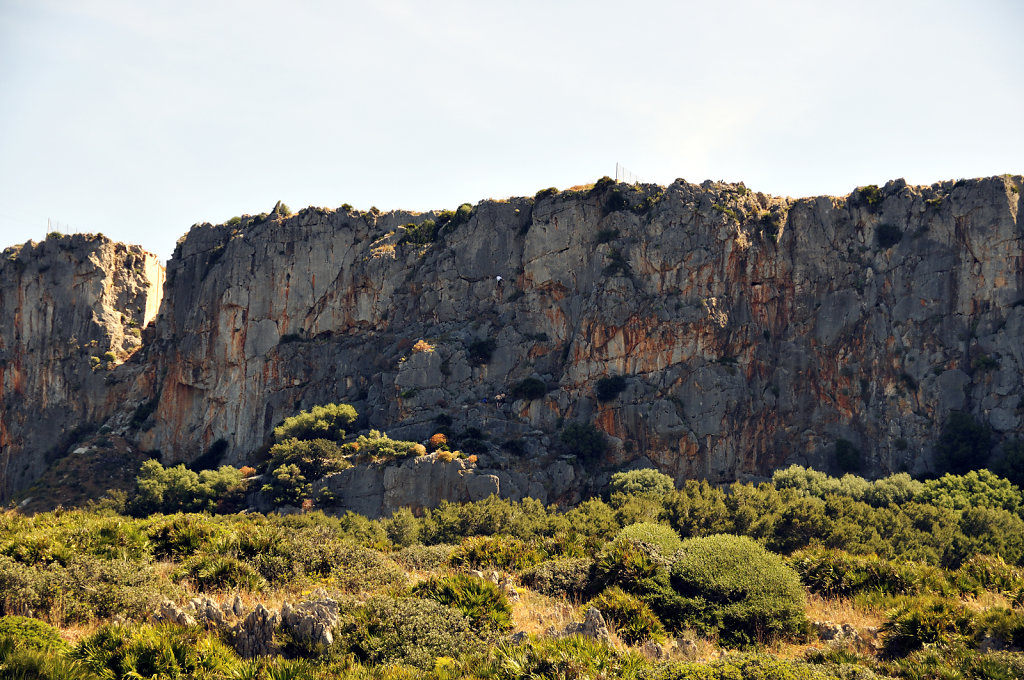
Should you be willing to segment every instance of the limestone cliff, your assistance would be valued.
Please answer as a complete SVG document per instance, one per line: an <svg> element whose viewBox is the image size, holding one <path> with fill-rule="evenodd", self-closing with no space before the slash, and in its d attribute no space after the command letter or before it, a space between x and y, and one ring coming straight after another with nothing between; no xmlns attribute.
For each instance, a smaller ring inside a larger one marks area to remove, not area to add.
<svg viewBox="0 0 1024 680"><path fill-rule="evenodd" d="M967 410L989 423L1001 439L1022 433L1021 378L1024 373L1024 239L1020 218L1022 177L1008 176L912 188L899 180L840 198L779 199L723 183L630 187L603 181L592 189L481 203L452 214L369 213L308 209L293 217L246 218L229 225L193 227L171 259L156 329L133 365L114 369L110 377L131 388L106 426L170 462L195 460L222 439L223 462L242 463L264 444L273 426L286 416L323 401L349 401L365 416L364 426L385 429L393 436L424 440L448 417L455 431L476 427L490 441L478 467L516 468L463 494L494 486L501 494L566 497L569 460L557 461L557 431L564 422L592 421L614 438L608 465L645 458L678 478L755 476L792 461L832 470L836 440L847 440L862 453L866 473L929 469L932 443L950 410ZM529 376L545 382L547 395L530 401L513 399L512 387ZM623 375L625 389L603 403L594 396L598 379ZM386 509L405 500L402 484L379 473ZM28 456L36 445L25 441L5 450ZM499 453L508 440L515 455Z"/></svg>
<svg viewBox="0 0 1024 680"><path fill-rule="evenodd" d="M0 259L0 500L34 480L89 427L96 427L115 410L127 386L119 387L116 368L142 345L142 330L156 315L162 294L163 268L156 257L138 247L113 242L100 235L53 236L40 243L31 243L6 249Z"/></svg>

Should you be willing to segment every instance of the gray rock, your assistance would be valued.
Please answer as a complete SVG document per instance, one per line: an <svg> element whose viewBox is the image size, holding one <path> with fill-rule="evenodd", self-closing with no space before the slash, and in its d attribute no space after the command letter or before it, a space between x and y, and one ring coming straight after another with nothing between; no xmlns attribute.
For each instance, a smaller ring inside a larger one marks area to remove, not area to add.
<svg viewBox="0 0 1024 680"><path fill-rule="evenodd" d="M162 281L156 258L104 239L77 236L9 249L0 263L0 457L0 503L30 484L46 467L48 454L84 448L60 435L78 425L107 425L136 449L161 451L164 464L193 460L221 438L227 442L223 463L246 464L282 419L320 402L354 403L370 427L423 440L441 412L453 418L453 432L475 426L492 438L483 446L496 455L506 440L522 442L523 454L475 466L416 462L363 466L316 485L336 493L338 508L384 517L397 508L479 498L492 490L513 500L528 494L564 504L596 490L600 480L560 457L559 423L593 421L616 443L602 464L623 465L644 458L675 478L730 481L741 475L765 476L788 462L826 463L836 435L862 443L871 475L929 467L933 444L950 410L965 409L1009 438L1024 436L1018 407L1024 382L1024 292L1021 288L1020 175L918 186L892 181L870 203L859 192L847 197L781 198L718 182L614 188L627 198L624 209L608 211L609 189L479 203L470 218L427 247L401 243L403 225L433 217L404 212L369 215L319 209L235 225L197 225L181 241ZM516 382L536 374L550 387L546 395L531 402L498 400ZM123 356L142 345L146 351L111 370L92 370L88 357L110 349ZM629 388L607 403L594 398L599 378L626 375ZM488 361L470 355L471 343L487 338L496 344ZM877 242L883 223L903 232L894 245ZM780 216L775 238L766 233L761 217L768 210ZM140 424L132 416L147 403L156 410ZM419 339L429 339L434 352L412 352ZM994 363L983 370L972 363L982 352ZM596 243L601 234L619 234L608 243Z"/></svg>

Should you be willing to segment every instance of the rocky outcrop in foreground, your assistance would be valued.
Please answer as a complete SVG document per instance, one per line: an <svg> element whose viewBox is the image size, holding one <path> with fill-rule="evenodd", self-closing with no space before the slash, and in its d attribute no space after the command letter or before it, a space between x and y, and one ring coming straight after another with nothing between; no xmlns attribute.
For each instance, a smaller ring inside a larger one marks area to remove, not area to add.
<svg viewBox="0 0 1024 680"><path fill-rule="evenodd" d="M778 198L722 183L627 186L604 181L589 189L482 203L451 213L367 213L309 208L288 219L278 215L193 227L169 261L160 313L133 360L104 374L103 384L54 382L46 365L71 334L32 333L42 355L17 350L21 378L4 377L3 454L26 470L6 485L9 494L37 474L56 438L34 438L14 399L65 410L64 426L99 425L172 463L214 454L224 463L249 463L281 419L321 402L351 402L363 416L361 426L386 430L392 437L424 440L442 426L472 443L480 458L469 475L415 463L384 469L361 468L331 481L340 507L395 507L388 495L405 503L444 485L469 498L491 491L570 501L585 484L600 485L603 470L626 464L652 464L677 478L701 477L719 481L761 475L792 462L837 471L837 450L868 474L930 470L934 440L951 411L966 411L993 429L997 443L1022 434L1021 384L1024 370L1024 277L1020 175L913 187L899 180L841 197ZM612 447L587 470L561 450L558 432L571 422L590 422L609 435ZM10 319L13 297L50 310L42 289L74 291L74 277L63 277L41 287L3 263L3 319ZM54 260L49 242L16 255L26 272ZM28 333L14 318L0 328L5 353ZM66 314L92 318L97 302L81 297ZM108 276L125 277L126 264L104 260Z"/></svg>

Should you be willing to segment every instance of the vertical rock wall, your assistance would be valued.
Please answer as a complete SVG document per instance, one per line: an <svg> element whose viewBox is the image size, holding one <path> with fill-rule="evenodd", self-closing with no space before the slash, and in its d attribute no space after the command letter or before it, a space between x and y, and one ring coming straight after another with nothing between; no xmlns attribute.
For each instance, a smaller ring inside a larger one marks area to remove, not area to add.
<svg viewBox="0 0 1024 680"><path fill-rule="evenodd" d="M370 425L413 439L431 435L439 414L454 418L454 429L476 427L497 443L521 439L530 458L553 452L561 422L591 421L617 439L608 464L645 457L678 477L735 478L795 461L833 470L835 441L845 438L860 450L867 473L928 469L931 445L950 409L969 410L1006 438L1020 432L1024 281L1021 266L1020 177L1000 177L915 188L900 181L840 198L784 199L751 192L741 185L676 183L667 188L602 185L591 191L480 203L465 223L441 229L437 240L425 245L403 242L404 224L437 219L438 215L372 215L309 209L289 219L192 229L171 262L157 357L161 401L142 442L172 461L194 459L221 437L229 444L227 460L239 462L262 444L278 420L315 403L340 400L354 403ZM550 391L540 400L514 401L513 385L530 376L544 380ZM627 389L604 404L594 397L599 378L624 375ZM493 355L483 363L472 349L480 341L494 342ZM434 351L411 349L424 338Z"/></svg>
<svg viewBox="0 0 1024 680"><path fill-rule="evenodd" d="M0 259L0 500L30 483L86 428L97 426L115 410L127 386L117 387L114 368L125 362L142 344L142 329L155 316L162 294L163 269L156 257L138 247L115 243L101 236L70 235L6 249Z"/></svg>
<svg viewBox="0 0 1024 680"><path fill-rule="evenodd" d="M1021 176L1006 176L913 188L900 181L856 191L846 197L778 198L721 183L631 187L602 182L592 189L485 202L454 214L364 213L309 208L292 217L244 218L231 225L197 225L183 238L169 264L159 313L140 353L122 367L94 371L89 357L134 347L131 323L144 324L157 307L159 268L140 251L104 241L65 239L8 252L0 270L4 489L25 484L75 424L99 422L169 463L195 460L215 446L227 463L249 462L281 419L320 402L349 401L364 415L359 426L385 429L393 436L424 440L444 422L483 452L479 466L510 471L493 477L504 495L564 493L575 462L560 455L558 432L566 422L591 421L613 438L605 466L647 461L676 476L722 480L761 475L793 461L836 472L835 445L842 439L859 452L866 475L930 469L933 442L951 410L965 410L990 426L1000 442L1023 434L1024 318ZM532 377L547 385L540 399L516 399L515 385ZM624 390L599 401L599 380L622 375ZM549 476L515 476L533 467Z"/></svg>

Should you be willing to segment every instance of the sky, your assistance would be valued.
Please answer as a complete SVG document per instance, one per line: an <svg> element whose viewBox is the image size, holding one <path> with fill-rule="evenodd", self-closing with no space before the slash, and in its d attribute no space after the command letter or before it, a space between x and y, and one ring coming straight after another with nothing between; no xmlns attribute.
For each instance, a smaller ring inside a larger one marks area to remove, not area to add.
<svg viewBox="0 0 1024 680"><path fill-rule="evenodd" d="M726 180L779 196L844 195L856 187L902 177L915 184L1024 171L1024 2L1010 0L706 1L519 0L513 3L437 0L312 1L216 0L0 0L0 247L44 238L50 224L71 232L96 232L144 247L166 259L190 225L269 211L279 199L288 205L427 210L593 182L623 164L643 182Z"/></svg>

